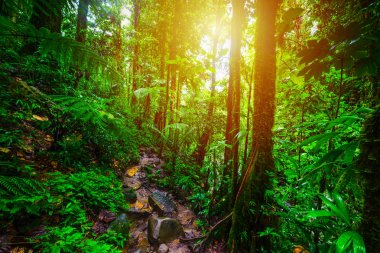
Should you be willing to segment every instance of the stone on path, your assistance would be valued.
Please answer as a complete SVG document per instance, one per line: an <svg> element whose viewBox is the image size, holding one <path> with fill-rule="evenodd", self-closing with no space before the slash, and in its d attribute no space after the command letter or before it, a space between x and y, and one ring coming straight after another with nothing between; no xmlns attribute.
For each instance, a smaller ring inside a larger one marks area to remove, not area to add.
<svg viewBox="0 0 380 253"><path fill-rule="evenodd" d="M128 178L128 177L124 179L124 181L125 185L126 185L131 188L135 190L138 190L141 186L141 182L136 178Z"/></svg>
<svg viewBox="0 0 380 253"><path fill-rule="evenodd" d="M170 242L184 234L183 229L179 222L175 219L163 217L163 218L156 217L152 216L148 221L148 239L151 244L156 245L162 243L166 243Z"/></svg>
<svg viewBox="0 0 380 253"><path fill-rule="evenodd" d="M161 244L159 247L157 252L160 253L167 253L169 250L168 246L165 244Z"/></svg>
<svg viewBox="0 0 380 253"><path fill-rule="evenodd" d="M155 191L150 195L148 200L151 207L161 215L168 214L175 212L177 209L177 208L173 200L163 193L158 191Z"/></svg>

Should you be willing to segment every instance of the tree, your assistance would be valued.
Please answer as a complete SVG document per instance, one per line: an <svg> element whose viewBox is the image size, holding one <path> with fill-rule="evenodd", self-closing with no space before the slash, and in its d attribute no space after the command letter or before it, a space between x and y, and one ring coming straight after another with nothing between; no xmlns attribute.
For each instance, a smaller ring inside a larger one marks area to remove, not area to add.
<svg viewBox="0 0 380 253"><path fill-rule="evenodd" d="M233 196L235 196L237 191L238 174L239 164L239 147L238 134L240 130L240 83L241 45L242 36L244 21L244 0L233 0L232 3L233 9L233 13L231 27L231 41L230 64L230 74L228 87L227 106L227 118L225 135L226 145L224 156L224 160L226 164L232 161L231 168L232 173L225 171L225 175L229 174L232 175L232 180Z"/></svg>
<svg viewBox="0 0 380 253"><path fill-rule="evenodd" d="M133 19L134 37L135 39L133 49L132 71L132 93L137 90L137 87L140 64L139 63L139 40L138 42L139 34L139 26L140 20L141 4L142 0L134 0L133 3ZM137 102L136 97L133 93L132 96L132 103L134 106Z"/></svg>
<svg viewBox="0 0 380 253"><path fill-rule="evenodd" d="M80 0L78 5L77 16L76 36L76 39L78 42L85 43L86 39L87 25L87 17L89 5L89 0Z"/></svg>
<svg viewBox="0 0 380 253"><path fill-rule="evenodd" d="M272 129L274 124L275 102L276 78L276 42L275 38L276 26L276 16L279 4L279 0L258 0L256 3L256 14L255 51L254 90L253 136L253 145L252 150L256 149L256 159L253 165L252 186L252 198L255 203L255 220L252 229L256 235L254 236L252 249L256 251L262 246L269 250L268 240L264 240L257 236L257 232L265 230L266 226L270 225L269 217L264 216L260 209L261 205L265 204L265 192L269 187L269 177L266 172L274 172L274 163L272 151L273 150Z"/></svg>
<svg viewBox="0 0 380 253"><path fill-rule="evenodd" d="M166 0L159 0L158 3L158 14L157 31L156 38L158 42L157 46L160 48L159 53L159 71L160 87L164 90L166 86L164 81L165 79L165 70L166 62L165 64L167 47L166 45L167 43L167 21L165 17ZM162 131L165 125L164 118L165 103L166 96L161 96L159 103L159 107L155 115L154 123L159 130Z"/></svg>
<svg viewBox="0 0 380 253"><path fill-rule="evenodd" d="M253 145L252 149L253 153L251 164L253 172L246 184L243 180L241 188L246 186L241 196L237 195L233 211L232 223L232 227L230 231L229 245L233 251L243 248L247 249L251 252L258 252L262 248L271 251L270 241L268 237L260 237L258 233L264 231L266 227L271 225L270 217L264 214L261 208L265 203L265 192L269 187L269 177L266 172L274 172L274 162L272 154L273 144L272 135L272 129L274 124L275 96L276 70L276 49L275 30L276 15L279 4L279 0L257 0L255 9L256 17L255 48L254 89L253 137ZM238 233L250 233L251 243L250 245L239 240ZM250 208L254 210L254 216L249 212ZM249 203L250 201L255 202L252 207ZM250 168L246 173L250 173Z"/></svg>

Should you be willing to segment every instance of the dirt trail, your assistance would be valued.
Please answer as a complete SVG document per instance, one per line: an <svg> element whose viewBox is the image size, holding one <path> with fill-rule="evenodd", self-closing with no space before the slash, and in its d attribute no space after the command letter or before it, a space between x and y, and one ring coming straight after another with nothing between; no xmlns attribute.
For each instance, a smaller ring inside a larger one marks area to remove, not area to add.
<svg viewBox="0 0 380 253"><path fill-rule="evenodd" d="M125 185L136 190L137 201L130 205L129 217L132 221L132 225L130 229L131 237L127 253L149 253L158 252L183 253L192 252L192 245L188 243L183 243L184 240L176 239L169 243L166 243L158 249L158 245L154 246L149 244L148 237L148 219L152 216L159 216L155 209L150 205L148 200L150 195L154 192L159 191L164 194L173 201L177 208L177 211L166 215L166 217L174 218L179 221L183 228L184 234L180 239L188 239L201 236L201 233L196 224L196 215L187 207L179 203L174 198L171 194L149 183L145 168L149 166L152 170L152 175L157 175L156 171L161 170L161 175L164 162L155 154L146 149L141 149L141 155L140 164L129 168L124 175L124 185Z"/></svg>

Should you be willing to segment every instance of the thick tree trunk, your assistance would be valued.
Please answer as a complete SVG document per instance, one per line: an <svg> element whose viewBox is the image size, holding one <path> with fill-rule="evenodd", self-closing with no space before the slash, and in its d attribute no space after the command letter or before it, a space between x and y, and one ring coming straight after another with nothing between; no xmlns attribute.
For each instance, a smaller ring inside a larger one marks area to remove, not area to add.
<svg viewBox="0 0 380 253"><path fill-rule="evenodd" d="M380 143L379 145L380 133L379 129L380 123L380 72L379 70L377 79L374 83L374 91L375 97L374 102L375 106L375 110L369 118L365 122L363 132L361 139L361 152L358 164L361 170L361 173L365 183L364 192L364 202L363 219L360 230L363 236L367 252L376 252L379 250L380 240L380 203L379 199L380 193Z"/></svg>
<svg viewBox="0 0 380 253"><path fill-rule="evenodd" d="M233 197L236 195L238 178L239 158L239 143L237 136L240 130L240 74L241 52L240 53L244 18L244 0L232 0L233 14L231 28L231 41L230 64L230 75L228 88L227 105L227 119L225 137L227 146L225 149L224 159L226 164L230 161L232 161L232 166L227 166L232 169L223 174L232 176Z"/></svg>
<svg viewBox="0 0 380 253"><path fill-rule="evenodd" d="M256 55L255 56L255 72L253 129L253 146L257 148L257 159L254 165L253 179L251 188L256 207L255 214L255 221L252 227L254 233L253 246L254 253L262 247L271 252L271 250L268 237L258 237L257 232L264 231L267 226L271 226L271 222L270 218L262 214L260 210L261 205L265 203L265 191L270 188L268 176L266 172L274 172L274 160L272 154L273 145L272 134L272 130L274 123L276 79L276 48L275 31L276 15L279 4L279 0L258 0L256 3L256 15L257 19L256 23L255 42Z"/></svg>
<svg viewBox="0 0 380 253"><path fill-rule="evenodd" d="M270 217L262 213L261 207L265 202L265 192L269 187L269 179L266 172L274 171L274 162L272 154L273 145L272 136L272 129L274 122L275 96L276 66L276 52L275 29L276 14L279 4L279 0L257 0L255 9L256 17L255 48L254 90L253 136L252 152L255 156L251 158L253 175L246 177L251 179L249 179L245 188L242 187L242 191L235 203L229 240L229 245L232 251L239 251L260 252L262 247L268 252L272 252L269 237L259 237L257 232L264 231L267 226L271 226L272 221ZM251 236L250 240L250 244L246 241L242 241L237 235L245 230ZM250 201L254 201L254 206L249 205ZM254 216L249 210L254 210Z"/></svg>

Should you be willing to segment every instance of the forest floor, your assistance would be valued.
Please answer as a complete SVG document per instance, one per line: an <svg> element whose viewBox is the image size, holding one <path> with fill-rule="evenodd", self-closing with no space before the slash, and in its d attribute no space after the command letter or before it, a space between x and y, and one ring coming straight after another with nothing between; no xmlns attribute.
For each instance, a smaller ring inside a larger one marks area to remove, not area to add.
<svg viewBox="0 0 380 253"><path fill-rule="evenodd" d="M182 253L193 252L193 241L189 239L200 237L202 234L196 222L197 217L191 209L187 207L183 200L179 199L174 195L158 187L148 175L148 173L154 177L166 177L163 169L164 161L159 158L157 154L148 149L141 149L141 153L140 164L127 169L123 178L123 184L130 188L135 189L137 198L135 203L130 204L129 219L132 219L130 230L131 237L127 252L139 253L148 252L175 252ZM148 221L150 217L159 217L164 216L178 220L182 227L184 232L182 235L170 242L153 244L148 241ZM168 212L162 213L159 207L152 205L152 201L148 198L155 192L166 196L168 200L174 204L176 208Z"/></svg>

